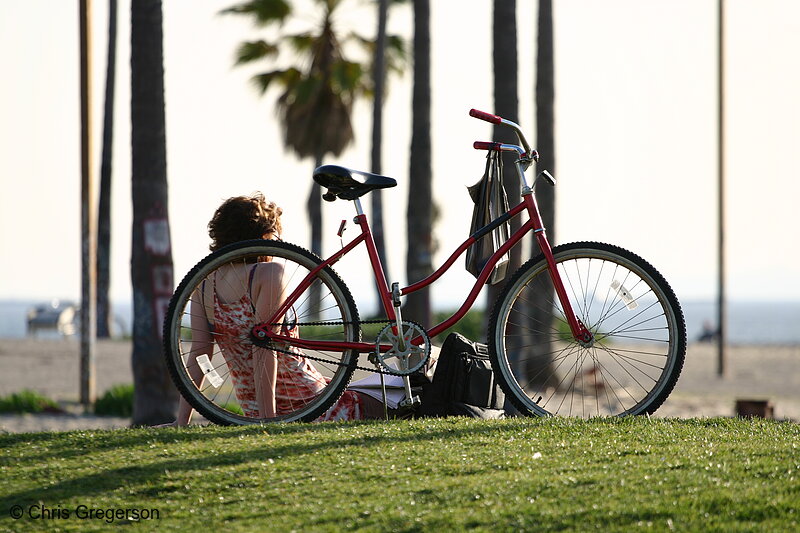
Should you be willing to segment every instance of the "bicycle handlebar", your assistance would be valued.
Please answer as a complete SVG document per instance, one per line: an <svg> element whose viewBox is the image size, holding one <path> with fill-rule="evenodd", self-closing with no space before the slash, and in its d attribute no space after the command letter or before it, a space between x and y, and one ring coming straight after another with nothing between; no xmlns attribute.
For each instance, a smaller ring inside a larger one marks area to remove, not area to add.
<svg viewBox="0 0 800 533"><path fill-rule="evenodd" d="M502 118L496 115L478 110L474 108L470 110L469 115L475 118L489 122L495 124L501 124L503 120Z"/></svg>
<svg viewBox="0 0 800 533"><path fill-rule="evenodd" d="M534 160L538 160L538 153L530 147L519 125L509 120L503 118L497 115L478 110L474 108L470 110L469 115L475 118L497 125L503 125L509 127L514 131L523 147L521 148L501 143L493 143L477 142L473 145L475 149L503 151L510 150L519 150L521 158L526 156Z"/></svg>
<svg viewBox="0 0 800 533"><path fill-rule="evenodd" d="M500 152L505 151L516 152L520 158L526 158L532 161L538 161L539 155L536 150L531 150L530 152L526 152L522 147L515 145L496 142L476 141L473 144L473 148L477 150L497 151Z"/></svg>
<svg viewBox="0 0 800 533"><path fill-rule="evenodd" d="M502 144L497 142L493 142L475 141L473 144L474 149L478 150L501 151L502 149Z"/></svg>

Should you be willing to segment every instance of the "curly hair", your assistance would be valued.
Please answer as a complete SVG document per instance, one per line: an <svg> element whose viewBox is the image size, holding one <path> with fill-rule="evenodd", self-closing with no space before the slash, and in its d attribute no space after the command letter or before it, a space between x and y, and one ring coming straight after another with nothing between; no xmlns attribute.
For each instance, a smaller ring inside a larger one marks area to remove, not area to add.
<svg viewBox="0 0 800 533"><path fill-rule="evenodd" d="M266 238L270 239L279 237L282 229L280 218L283 210L273 202L267 202L263 194L259 192L249 196L241 196L229 198L221 204L208 224L209 235L212 240L210 247L211 251L215 251L229 244L245 240Z"/></svg>

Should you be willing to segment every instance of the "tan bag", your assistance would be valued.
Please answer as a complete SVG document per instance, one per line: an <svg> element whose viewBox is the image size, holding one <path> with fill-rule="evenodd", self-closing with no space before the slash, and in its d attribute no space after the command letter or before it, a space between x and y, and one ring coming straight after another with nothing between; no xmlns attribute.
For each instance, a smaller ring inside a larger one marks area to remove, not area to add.
<svg viewBox="0 0 800 533"><path fill-rule="evenodd" d="M486 170L480 181L468 188L469 194L475 204L470 231L470 236L488 224L502 214L508 211L508 202L502 179L503 171L502 155L497 151L490 151L487 156ZM510 224L506 222L482 237L466 251L466 269L477 278L489 259L510 237ZM495 266L491 276L486 281L490 284L495 284L503 280L507 271L510 254L506 253Z"/></svg>

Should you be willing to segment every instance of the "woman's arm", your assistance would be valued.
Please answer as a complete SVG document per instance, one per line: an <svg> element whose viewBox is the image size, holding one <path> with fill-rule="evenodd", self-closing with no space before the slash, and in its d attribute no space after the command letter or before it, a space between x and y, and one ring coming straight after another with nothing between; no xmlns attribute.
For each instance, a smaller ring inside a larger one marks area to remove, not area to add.
<svg viewBox="0 0 800 533"><path fill-rule="evenodd" d="M213 338L209 326L206 310L202 304L202 300L199 289L194 292L190 300L191 329L192 333L191 349L186 362L188 372L197 389L202 388L204 374L197 361L197 357L204 354L211 358L213 351ZM185 426L189 424L194 410L182 395L179 400L179 406L176 421L171 425L178 426Z"/></svg>
<svg viewBox="0 0 800 533"><path fill-rule="evenodd" d="M282 283L283 267L276 263L266 262L259 263L254 274L253 292L252 296L255 307L255 317L257 323L267 321L283 301L283 290ZM267 418L275 417L276 412L276 403L275 394L277 378L277 363L276 356L273 350L257 348L254 354L256 396L261 416ZM280 326L275 326L273 331L278 331Z"/></svg>

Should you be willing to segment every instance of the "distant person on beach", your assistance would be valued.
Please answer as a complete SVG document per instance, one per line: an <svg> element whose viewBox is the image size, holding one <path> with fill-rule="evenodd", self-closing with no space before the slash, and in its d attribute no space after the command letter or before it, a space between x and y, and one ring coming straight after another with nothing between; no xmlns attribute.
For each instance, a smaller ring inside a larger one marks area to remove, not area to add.
<svg viewBox="0 0 800 533"><path fill-rule="evenodd" d="M718 335L718 331L715 329L710 321L706 320L703 324L703 329L697 340L699 342L712 342L717 339Z"/></svg>
<svg viewBox="0 0 800 533"><path fill-rule="evenodd" d="M292 410L293 403L314 397L325 387L325 379L297 348L290 348L291 353L279 352L254 346L248 339L255 324L266 319L281 304L283 291L283 266L269 261L250 264L232 264L220 269L202 283L191 299L191 313L192 343L190 359L206 354L210 359L216 342L229 369L236 398L245 415L254 418L270 418ZM261 192L251 196L234 197L222 202L208 225L212 251L242 240L280 238L282 210L273 202L267 203ZM347 389L340 399L318 420L347 420L382 417L384 404L370 397ZM176 421L166 426L183 426L190 422L193 410L182 396ZM191 379L200 387L205 374L195 360L186 362ZM292 385L275 388L278 375ZM250 279L249 288L231 281L239 279ZM296 326L286 334L297 335Z"/></svg>

